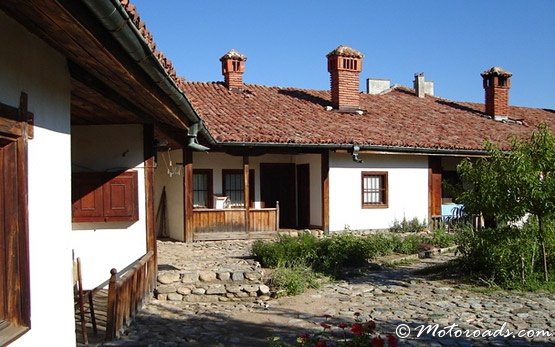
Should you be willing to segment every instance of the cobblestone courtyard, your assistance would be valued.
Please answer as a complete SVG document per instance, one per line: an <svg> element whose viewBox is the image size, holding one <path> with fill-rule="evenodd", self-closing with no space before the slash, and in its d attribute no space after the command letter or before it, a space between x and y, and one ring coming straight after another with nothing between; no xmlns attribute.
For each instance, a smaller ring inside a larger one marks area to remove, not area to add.
<svg viewBox="0 0 555 347"><path fill-rule="evenodd" d="M454 255L442 255L431 259L422 260L408 265L389 268L370 267L348 280L327 284L316 290L310 290L302 295L263 301L255 299L248 301L222 301L203 303L152 300L136 318L135 322L121 339L110 344L120 346L267 346L267 337L278 336L287 341L293 341L298 334L309 331L322 331L321 323L353 322L354 312L360 312L365 319L370 317L375 320L380 333L394 333L399 324L407 324L412 333L405 339L400 339L399 346L470 346L474 345L515 346L555 346L555 337L522 338L518 337L457 337L453 334L440 337L425 333L417 338L418 326L425 324L438 324L439 330L457 323L457 328L473 331L489 329L493 332L503 326L513 332L521 330L545 330L555 333L555 297L551 294L476 290L459 283L454 278L445 278L431 272L418 270L452 259ZM250 253L251 242L224 241L189 244L162 241L158 243L160 257L159 264L200 269L235 266L245 263Z"/></svg>

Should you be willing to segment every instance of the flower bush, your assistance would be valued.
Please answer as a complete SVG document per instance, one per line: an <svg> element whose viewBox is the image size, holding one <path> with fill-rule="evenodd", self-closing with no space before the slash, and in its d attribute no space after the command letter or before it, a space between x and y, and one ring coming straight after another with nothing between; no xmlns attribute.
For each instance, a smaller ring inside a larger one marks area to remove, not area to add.
<svg viewBox="0 0 555 347"><path fill-rule="evenodd" d="M333 346L356 347L361 346L384 347L398 347L398 338L394 335L384 335L377 333L376 324L373 320L362 321L359 313L355 313L355 321L351 323L342 322L335 325L329 322L330 316L326 316L326 322L321 323L322 330L315 333L305 333L298 336L293 344L288 343L282 340L278 337L270 337L269 342L270 347L289 347L294 346L313 347L329 347Z"/></svg>

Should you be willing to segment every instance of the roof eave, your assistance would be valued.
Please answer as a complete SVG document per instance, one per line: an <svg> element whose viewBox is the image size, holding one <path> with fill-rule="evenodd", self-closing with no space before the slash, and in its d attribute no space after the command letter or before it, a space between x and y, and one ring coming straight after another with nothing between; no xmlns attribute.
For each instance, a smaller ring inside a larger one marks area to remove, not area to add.
<svg viewBox="0 0 555 347"><path fill-rule="evenodd" d="M105 1L89 0L82 0L109 33L115 38L134 61L150 76L154 83L170 97L184 114L189 122L188 126L198 123L202 126L200 132L204 134L206 138L211 145L216 144L212 136L204 126L202 121L183 92L179 88L173 78L169 75L160 62L154 55L147 42L136 27L120 2L116 0Z"/></svg>
<svg viewBox="0 0 555 347"><path fill-rule="evenodd" d="M234 147L254 147L258 148L262 147L271 148L296 148L306 150L352 150L355 145L359 146L359 151L362 153L366 152L381 153L427 155L438 155L461 156L484 156L488 155L488 151L481 149L467 149L445 148L408 147L381 145L337 144L304 144L290 143L268 142L216 142L216 145L227 148Z"/></svg>

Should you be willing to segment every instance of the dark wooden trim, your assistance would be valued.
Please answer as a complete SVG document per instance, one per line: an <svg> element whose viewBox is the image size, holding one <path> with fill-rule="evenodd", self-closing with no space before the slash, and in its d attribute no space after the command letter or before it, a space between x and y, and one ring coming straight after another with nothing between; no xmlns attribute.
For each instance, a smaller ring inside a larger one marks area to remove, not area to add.
<svg viewBox="0 0 555 347"><path fill-rule="evenodd" d="M147 245L147 252L152 251L154 256L155 262L157 257L156 230L155 222L156 222L155 208L154 195L155 195L154 188L155 151L154 146L154 130L152 125L143 125L143 141L145 188L145 210L146 222L145 220L147 237L146 241Z"/></svg>
<svg viewBox="0 0 555 347"><path fill-rule="evenodd" d="M361 174L361 207L364 209L381 209L388 208L389 199L388 189L389 191L388 180L388 171L362 171ZM383 176L383 188L380 188L380 191L383 191L383 203L376 204L366 203L364 201L364 176Z"/></svg>
<svg viewBox="0 0 555 347"><path fill-rule="evenodd" d="M329 231L329 151L324 151L321 155L321 179L322 201L322 228L325 232Z"/></svg>
<svg viewBox="0 0 555 347"><path fill-rule="evenodd" d="M193 152L185 148L183 150L184 176L183 174L183 192L184 220L184 242L193 242L193 230L192 226L193 210Z"/></svg>
<svg viewBox="0 0 555 347"><path fill-rule="evenodd" d="M249 174L250 176L249 163L249 157L244 155L243 160L243 175L244 195L245 217L245 224L246 232L248 233L250 229L249 215L250 205L250 199L249 195L251 187L250 186L250 181Z"/></svg>
<svg viewBox="0 0 555 347"><path fill-rule="evenodd" d="M1 259L5 274L2 285L8 284L3 295L1 304L4 305L3 315L0 327L0 344L7 344L16 339L31 328L29 253L28 200L28 173L27 142L29 135L32 135L32 129L27 122L33 115L27 111L27 94L21 93L19 109L0 103L0 124L8 124L16 126L0 127L0 136L3 155L0 156L0 168L2 172L0 184L0 196L3 213L0 230L3 234L2 255ZM5 201L13 203L4 205Z"/></svg>
<svg viewBox="0 0 555 347"><path fill-rule="evenodd" d="M213 169L193 169L193 175L198 174L203 174L207 175L207 183L208 187L207 198L207 206L205 207L198 207L201 208L213 208ZM194 192L194 187L192 188ZM194 205L193 208L195 208Z"/></svg>

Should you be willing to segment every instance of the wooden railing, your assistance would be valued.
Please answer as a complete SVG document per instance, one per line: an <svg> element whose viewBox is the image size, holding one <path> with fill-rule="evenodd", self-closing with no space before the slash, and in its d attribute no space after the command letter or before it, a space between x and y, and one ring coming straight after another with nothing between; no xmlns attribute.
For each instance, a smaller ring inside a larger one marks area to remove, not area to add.
<svg viewBox="0 0 555 347"><path fill-rule="evenodd" d="M250 209L240 208L218 209L194 209L192 214L191 225L195 240L246 238L262 233L277 233L279 226L279 205L275 208Z"/></svg>
<svg viewBox="0 0 555 347"><path fill-rule="evenodd" d="M124 326L129 325L150 294L154 290L156 283L156 264L153 250L150 251L139 259L118 273L116 269L112 269L108 287L107 323L106 326L106 341L110 341L119 336Z"/></svg>

